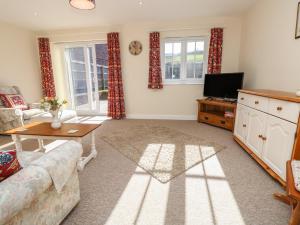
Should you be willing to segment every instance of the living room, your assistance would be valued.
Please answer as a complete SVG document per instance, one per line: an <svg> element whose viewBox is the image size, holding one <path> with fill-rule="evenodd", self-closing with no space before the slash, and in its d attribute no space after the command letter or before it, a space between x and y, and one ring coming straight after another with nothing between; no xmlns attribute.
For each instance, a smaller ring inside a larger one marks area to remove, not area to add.
<svg viewBox="0 0 300 225"><path fill-rule="evenodd" d="M30 0L23 2L14 0L0 2L0 60L0 179L0 224L111 224L115 225L140 224L271 225L300 224L300 161L300 83L299 72L300 24L299 1L244 0L160 1L139 0L127 1L85 0L45 1Z"/></svg>

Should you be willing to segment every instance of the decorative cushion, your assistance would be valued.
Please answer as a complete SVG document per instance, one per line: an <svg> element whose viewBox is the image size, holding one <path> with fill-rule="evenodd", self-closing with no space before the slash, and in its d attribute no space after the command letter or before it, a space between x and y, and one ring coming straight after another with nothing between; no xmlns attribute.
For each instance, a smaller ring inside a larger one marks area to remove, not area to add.
<svg viewBox="0 0 300 225"><path fill-rule="evenodd" d="M8 108L16 108L24 110L28 109L28 107L22 95L14 95L4 94L0 94L0 98L5 106Z"/></svg>
<svg viewBox="0 0 300 225"><path fill-rule="evenodd" d="M0 150L0 181L1 181L12 175L21 169L21 167L17 158L17 154L16 150L10 150L4 151L6 150Z"/></svg>

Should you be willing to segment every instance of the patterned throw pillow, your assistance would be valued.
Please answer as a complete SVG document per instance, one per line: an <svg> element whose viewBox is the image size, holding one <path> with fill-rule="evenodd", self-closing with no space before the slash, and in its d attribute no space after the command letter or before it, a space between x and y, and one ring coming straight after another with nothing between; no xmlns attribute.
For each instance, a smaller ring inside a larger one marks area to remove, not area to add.
<svg viewBox="0 0 300 225"><path fill-rule="evenodd" d="M0 94L0 98L4 105L8 108L16 108L24 110L28 109L28 107L22 95L3 94Z"/></svg>
<svg viewBox="0 0 300 225"><path fill-rule="evenodd" d="M16 150L10 150L4 151L6 150L0 150L0 181L1 181L12 175L21 169L21 167L19 163L17 158L17 154Z"/></svg>

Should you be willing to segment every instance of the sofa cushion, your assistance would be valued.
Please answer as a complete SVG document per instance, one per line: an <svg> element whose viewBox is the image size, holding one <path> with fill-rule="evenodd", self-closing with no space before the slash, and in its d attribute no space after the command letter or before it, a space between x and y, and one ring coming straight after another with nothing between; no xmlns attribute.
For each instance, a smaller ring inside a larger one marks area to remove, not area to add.
<svg viewBox="0 0 300 225"><path fill-rule="evenodd" d="M39 152L23 151L17 153L17 157L21 166L22 166L22 168L28 167L32 161L36 160L43 156L46 153Z"/></svg>
<svg viewBox="0 0 300 225"><path fill-rule="evenodd" d="M28 109L28 107L22 95L16 95L0 94L0 99L1 99L3 104L8 108L16 108L24 110Z"/></svg>
<svg viewBox="0 0 300 225"><path fill-rule="evenodd" d="M17 154L16 150L0 150L0 181L1 181L12 175L21 169L21 167L17 158Z"/></svg>
<svg viewBox="0 0 300 225"><path fill-rule="evenodd" d="M24 120L28 120L32 118L32 117L37 115L42 114L45 112L40 109L34 108L35 109L24 110L23 113L23 118Z"/></svg>

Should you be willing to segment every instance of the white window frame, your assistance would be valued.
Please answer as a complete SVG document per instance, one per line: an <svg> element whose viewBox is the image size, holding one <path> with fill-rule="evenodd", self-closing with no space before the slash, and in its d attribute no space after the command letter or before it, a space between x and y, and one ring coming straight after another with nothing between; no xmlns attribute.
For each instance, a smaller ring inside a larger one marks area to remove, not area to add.
<svg viewBox="0 0 300 225"><path fill-rule="evenodd" d="M195 37L175 37L177 38L168 37L163 40L161 44L161 60L162 66L163 84L166 85L171 85L192 84L204 84L204 79L207 72L208 62L209 40L209 36L199 36ZM187 42L190 41L204 41L204 51L203 70L203 74L202 78L187 78L187 69L186 65L187 59ZM165 43L169 43L167 42L181 42L182 47L181 50L181 57L182 59L181 64L180 75L180 79L166 79L165 68Z"/></svg>

